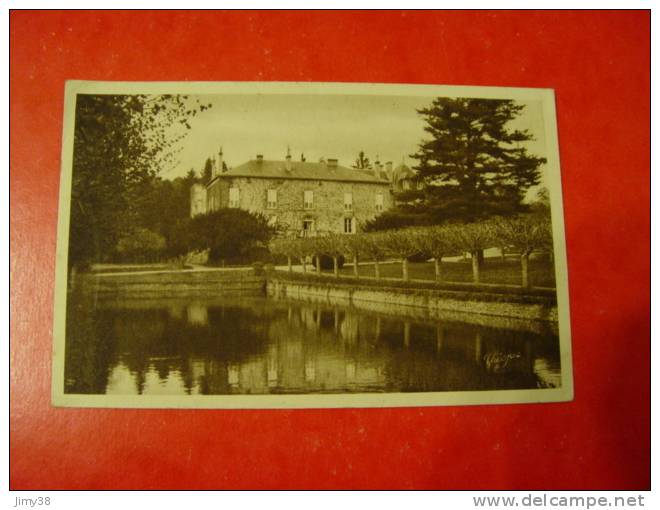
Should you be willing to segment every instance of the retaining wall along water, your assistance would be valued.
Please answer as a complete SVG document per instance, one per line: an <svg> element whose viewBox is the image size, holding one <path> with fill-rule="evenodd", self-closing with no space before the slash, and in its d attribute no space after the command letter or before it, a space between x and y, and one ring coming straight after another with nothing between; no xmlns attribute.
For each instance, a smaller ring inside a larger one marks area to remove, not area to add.
<svg viewBox="0 0 660 510"><path fill-rule="evenodd" d="M413 283L408 287L386 281L358 283L331 279L323 281L318 278L303 278L299 275L291 276L287 273L270 271L266 274L258 274L252 269L236 270L175 270L116 273L88 273L78 276L73 284L76 289L104 297L140 299L197 295L218 296L237 293L261 295L265 294L276 299L284 298L336 305L350 305L362 310L414 318L443 320L452 319L487 325L515 328L517 322L524 324L524 329L529 329L529 321L543 323L556 329L557 319L556 300L551 296L531 295L513 292L497 292L491 289L478 290L454 290L421 288Z"/></svg>
<svg viewBox="0 0 660 510"><path fill-rule="evenodd" d="M507 323L513 321L542 321L553 325L557 323L557 308L553 299L515 294L498 294L486 292L469 292L393 287L369 285L363 286L337 281L325 283L314 281L289 280L272 274L267 280L266 289L268 295L275 298L285 297L299 300L316 301L331 304L353 305L358 308L385 313L412 315L420 318L445 319L450 315L456 317L460 315L463 321L466 315L472 315L479 323L479 316L484 323L492 324L495 317L505 318Z"/></svg>
<svg viewBox="0 0 660 510"><path fill-rule="evenodd" d="M266 277L262 274L258 275L252 269L230 270L217 269L219 270L182 270L111 273L88 273L78 276L73 285L77 289L86 292L93 292L104 296L127 297L164 297L206 294L211 295L240 292L241 293L264 293Z"/></svg>

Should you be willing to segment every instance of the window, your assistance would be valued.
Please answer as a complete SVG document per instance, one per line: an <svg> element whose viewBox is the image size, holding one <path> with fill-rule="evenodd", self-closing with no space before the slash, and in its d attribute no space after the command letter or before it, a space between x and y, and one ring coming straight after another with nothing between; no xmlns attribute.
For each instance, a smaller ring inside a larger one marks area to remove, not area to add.
<svg viewBox="0 0 660 510"><path fill-rule="evenodd" d="M270 209L276 209L277 207L277 190L269 189L267 191L267 208Z"/></svg>
<svg viewBox="0 0 660 510"><path fill-rule="evenodd" d="M307 190L308 191L304 191L304 209L312 209L313 207L313 191Z"/></svg>
<svg viewBox="0 0 660 510"><path fill-rule="evenodd" d="M304 236L308 236L312 235L314 224L313 220L303 220L303 230L302 235Z"/></svg>
<svg viewBox="0 0 660 510"><path fill-rule="evenodd" d="M238 188L233 187L229 189L229 207L232 208L238 208L239 206L239 200L240 196Z"/></svg>
<svg viewBox="0 0 660 510"><path fill-rule="evenodd" d="M409 190L410 188L410 181L406 179L402 181L402 186L404 190Z"/></svg>
<svg viewBox="0 0 660 510"><path fill-rule="evenodd" d="M375 207L376 211L381 212L383 209L383 194L381 193L377 193L375 197Z"/></svg>
<svg viewBox="0 0 660 510"><path fill-rule="evenodd" d="M348 192L344 194L344 209L349 211L352 210L353 202L353 198L352 193Z"/></svg>
<svg viewBox="0 0 660 510"><path fill-rule="evenodd" d="M353 226L353 218L344 218L344 233L348 233L349 234L354 233Z"/></svg>

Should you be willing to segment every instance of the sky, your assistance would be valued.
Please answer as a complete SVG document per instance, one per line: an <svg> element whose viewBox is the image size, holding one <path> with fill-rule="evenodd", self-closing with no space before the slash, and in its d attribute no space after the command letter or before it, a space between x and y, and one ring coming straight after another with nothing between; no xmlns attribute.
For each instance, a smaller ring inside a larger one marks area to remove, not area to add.
<svg viewBox="0 0 660 510"><path fill-rule="evenodd" d="M340 165L350 167L361 150L374 162L377 155L381 162L392 161L395 166L404 161L410 167L416 162L409 155L415 153L420 142L429 137L423 129L425 122L416 110L428 106L435 97L411 96L246 94L242 95L211 95L197 96L202 103L212 103L212 108L197 115L192 121L188 136L181 142L180 163L161 177L170 179L184 175L192 168L200 172L207 157L216 156L222 146L225 163L231 168L263 154L264 159L284 160L288 146L295 162L303 152L307 161L317 161L321 158L337 158ZM540 102L527 102L521 116L510 124L512 128L529 129L537 141L527 143L528 148L534 155L545 156L542 107Z"/></svg>

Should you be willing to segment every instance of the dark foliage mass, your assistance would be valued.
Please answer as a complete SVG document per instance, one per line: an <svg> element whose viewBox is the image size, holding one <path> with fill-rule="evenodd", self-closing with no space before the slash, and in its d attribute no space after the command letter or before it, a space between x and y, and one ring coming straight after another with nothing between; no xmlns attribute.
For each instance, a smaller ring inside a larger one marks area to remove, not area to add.
<svg viewBox="0 0 660 510"><path fill-rule="evenodd" d="M161 246L165 251L177 218L184 218L188 215L190 177L167 182L158 177L175 166L179 143L185 136L193 117L210 107L181 95L148 96L144 95L78 95L76 101L69 243L69 265L76 266L128 257L143 245L151 249Z"/></svg>
<svg viewBox="0 0 660 510"><path fill-rule="evenodd" d="M423 214L408 211L398 208L384 212L372 220L366 222L363 228L364 232L371 232L403 228L409 226L416 226L430 224L433 219Z"/></svg>
<svg viewBox="0 0 660 510"><path fill-rule="evenodd" d="M435 224L451 221L472 222L495 216L505 216L519 214L529 209L522 201L528 189L539 183L541 166L546 160L528 153L523 143L534 139L529 132L512 128L511 123L524 111L524 105L508 100L461 98L437 98L426 108L419 110L426 122L425 130L431 136L419 144L418 151L410 156L418 161L414 167L420 186L397 194L398 207L383 214L368 226L369 230L383 230L405 226Z"/></svg>
<svg viewBox="0 0 660 510"><path fill-rule="evenodd" d="M421 204L430 209L429 214L442 219L458 218L472 221L495 215L519 213L525 192L530 186L538 184L540 177L539 167L546 160L529 154L521 144L534 138L529 132L510 128L510 123L522 113L524 106L510 100L501 100L458 98L437 98L430 106L419 111L427 123L425 128L431 139L422 142L416 154L411 156L419 161L415 168L424 186L417 195L409 198L419 199Z"/></svg>
<svg viewBox="0 0 660 510"><path fill-rule="evenodd" d="M197 216L188 221L184 232L180 237L185 245L183 252L209 249L209 262L214 263L238 263L257 258L255 255L262 251L267 251L265 247L275 233L274 227L270 226L266 217L240 209L232 208L225 208L205 214Z"/></svg>

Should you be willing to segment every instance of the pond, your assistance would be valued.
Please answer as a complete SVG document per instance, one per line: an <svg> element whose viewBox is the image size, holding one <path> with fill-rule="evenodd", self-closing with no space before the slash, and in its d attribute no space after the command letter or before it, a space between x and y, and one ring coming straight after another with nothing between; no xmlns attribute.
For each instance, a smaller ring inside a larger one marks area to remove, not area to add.
<svg viewBox="0 0 660 510"><path fill-rule="evenodd" d="M240 296L218 298L194 297L184 299L128 300L108 299L96 301L71 294L68 301L65 373L65 394L155 394L168 395L285 394L380 392L420 392L547 388L561 386L558 336L551 328L542 326L510 329L472 324L459 320L434 321L368 312L349 306L335 306L264 297Z"/></svg>

